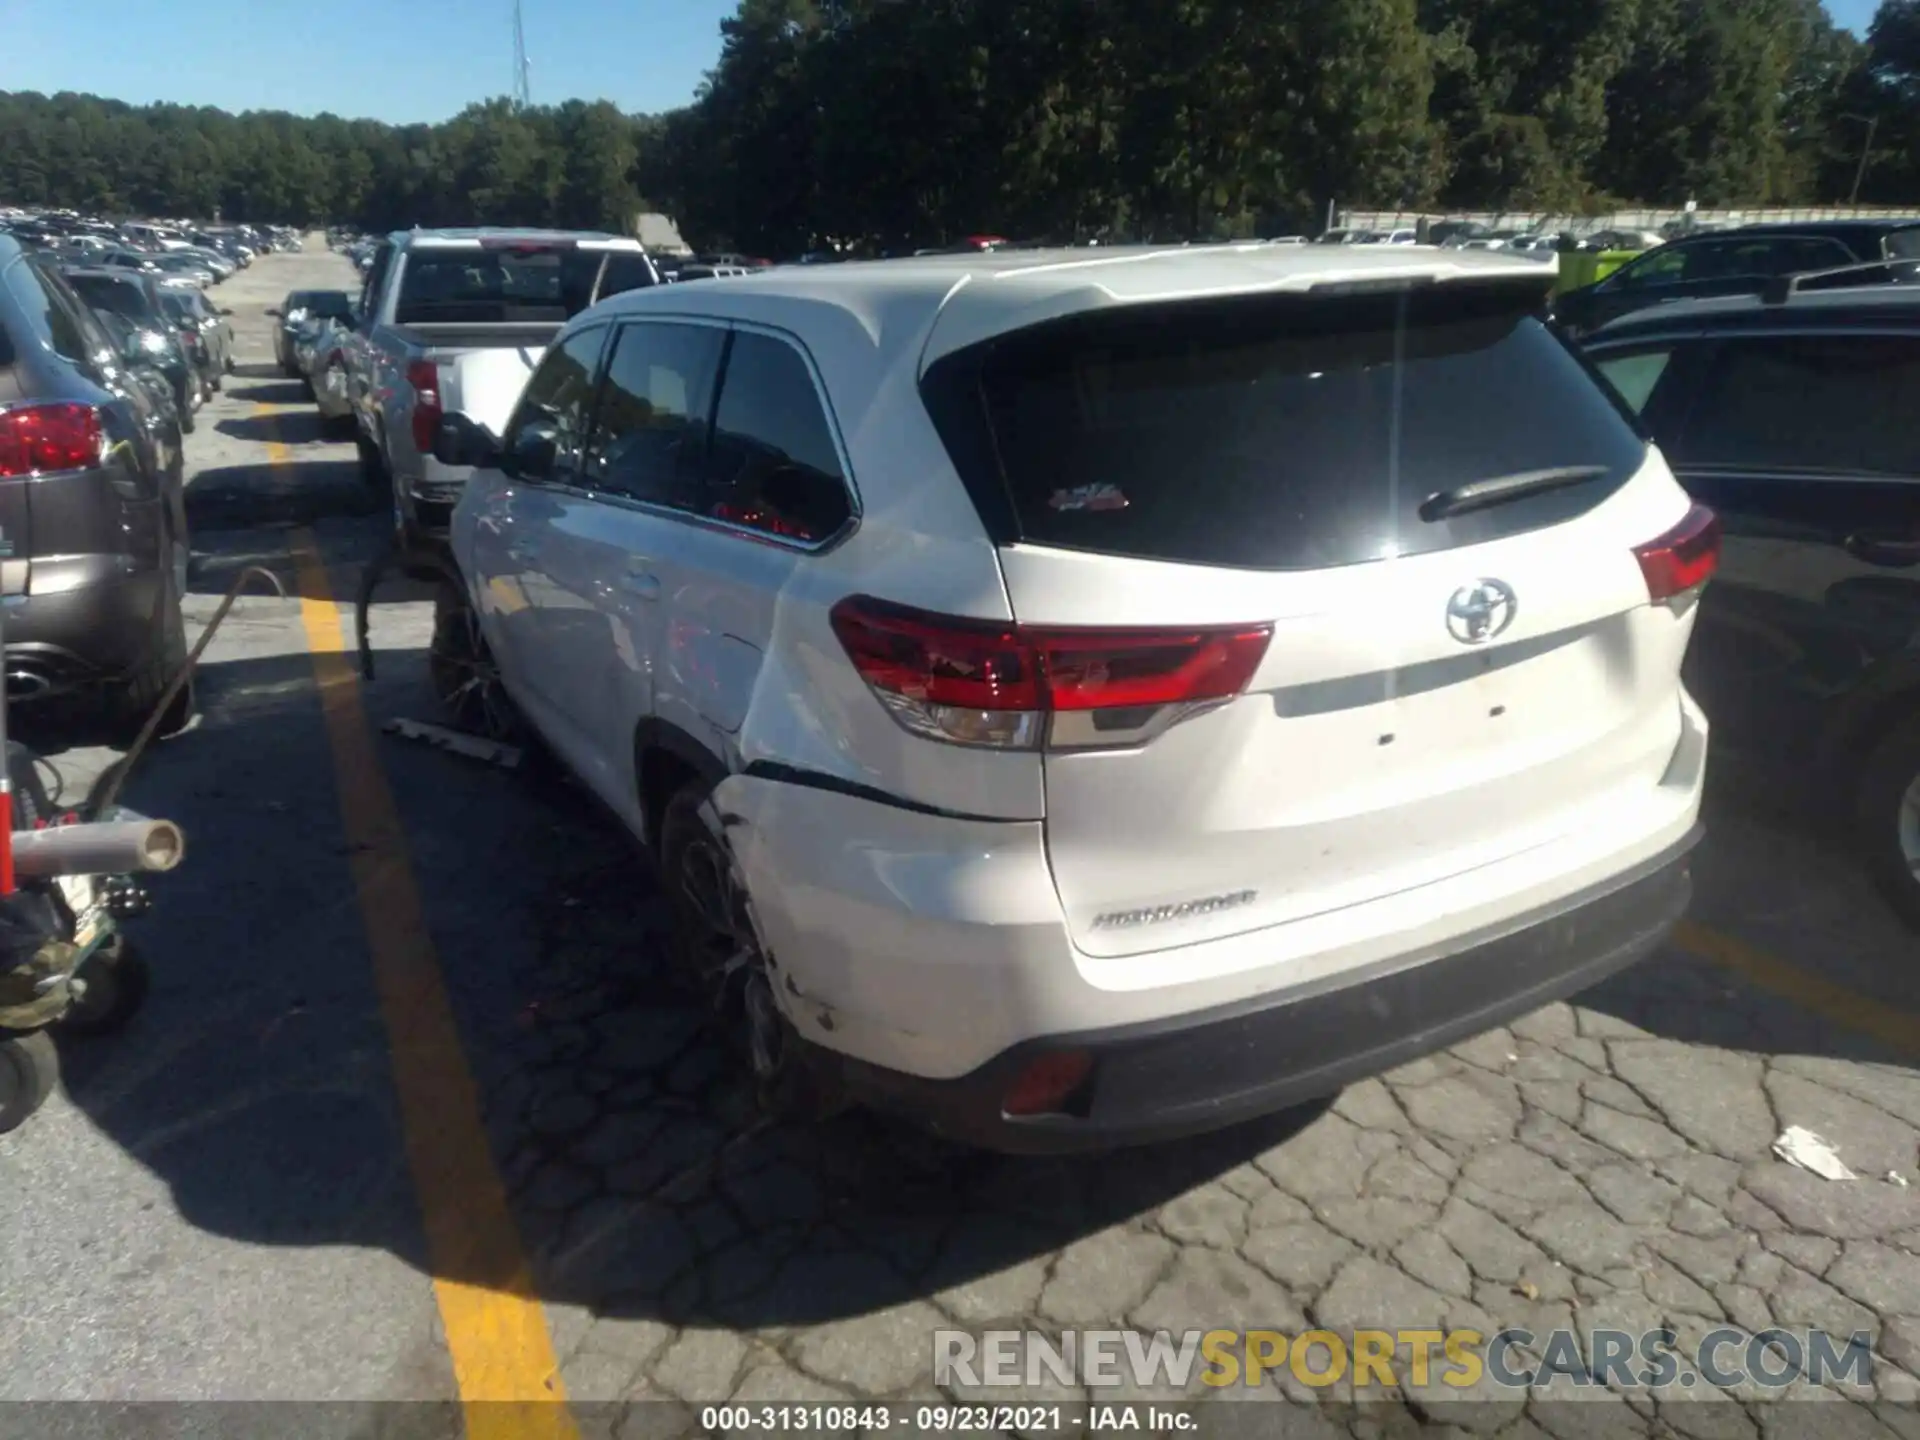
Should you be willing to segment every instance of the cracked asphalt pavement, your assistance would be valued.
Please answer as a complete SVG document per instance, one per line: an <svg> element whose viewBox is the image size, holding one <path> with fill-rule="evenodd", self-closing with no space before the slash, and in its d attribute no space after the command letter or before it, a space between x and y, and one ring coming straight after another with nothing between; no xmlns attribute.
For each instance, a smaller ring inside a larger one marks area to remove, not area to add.
<svg viewBox="0 0 1920 1440"><path fill-rule="evenodd" d="M1800 1430L1920 1439L1920 945L1888 916L1835 841L1727 786L1712 799L1692 922L1666 952L1592 992L1350 1089L1329 1104L1190 1142L1101 1157L1031 1161L967 1152L863 1114L804 1130L763 1125L701 1011L671 985L662 954L666 915L633 848L567 787L376 736L374 755L393 806L513 1233L579 1432L636 1439L695 1428L712 1402L973 1399L932 1387L934 1330L1478 1329L1675 1331L1684 1346L1715 1330L1868 1332L1875 1351L1869 1383L1613 1394L1607 1406L1569 1404L1555 1392L1309 1387L1281 1368L1255 1392L984 1391L989 1400L1273 1399L1290 1429L1366 1440L1438 1425L1510 1436L1660 1433L1716 1440ZM183 824L190 850L137 932L156 969L149 1007L121 1037L66 1047L63 1092L0 1147L9 1243L0 1247L0 1399L444 1401L473 1397L458 1294L520 1283L434 1247L438 1209L463 1206L460 1191L423 1184L374 975L369 925L310 649L315 599L287 556L311 534L337 600L380 546L384 509L290 384L269 371L264 309L289 289L349 278L315 238L304 255L266 257L215 294L235 311L243 365L189 442L198 573L189 621L203 625L240 565L267 563L299 594L243 599L208 654L199 726L158 748L137 771L128 802ZM352 698L375 729L393 716L434 717L425 682L426 597L396 583L375 612L376 673ZM1821 1133L1860 1178L1830 1183L1773 1156L1773 1139L1792 1124ZM57 735L40 736L71 795L114 756Z"/></svg>

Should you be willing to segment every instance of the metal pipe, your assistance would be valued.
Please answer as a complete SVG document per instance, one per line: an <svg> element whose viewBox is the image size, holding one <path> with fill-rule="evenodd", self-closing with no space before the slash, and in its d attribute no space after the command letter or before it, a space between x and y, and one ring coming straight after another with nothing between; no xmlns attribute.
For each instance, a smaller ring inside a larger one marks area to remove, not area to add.
<svg viewBox="0 0 1920 1440"><path fill-rule="evenodd" d="M11 834L17 875L24 879L41 879L64 875L116 875L165 872L176 868L184 854L184 837L177 825L165 820L145 820L63 825Z"/></svg>

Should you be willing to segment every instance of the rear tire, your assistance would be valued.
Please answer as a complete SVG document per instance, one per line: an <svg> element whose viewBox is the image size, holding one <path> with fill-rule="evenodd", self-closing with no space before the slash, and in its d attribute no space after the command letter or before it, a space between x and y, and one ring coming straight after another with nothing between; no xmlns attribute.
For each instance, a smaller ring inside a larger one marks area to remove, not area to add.
<svg viewBox="0 0 1920 1440"><path fill-rule="evenodd" d="M710 785L693 779L670 799L661 817L659 853L663 888L674 917L672 951L680 979L716 1012L726 1043L750 1076L760 1112L775 1121L805 1123L828 1118L844 1106L807 1045L781 1011L774 994L778 974L760 944L745 883L713 812Z"/></svg>
<svg viewBox="0 0 1920 1440"><path fill-rule="evenodd" d="M525 745L526 726L506 692L475 611L454 583L443 581L436 592L433 629L429 655L429 677L436 700L453 727L502 744Z"/></svg>
<svg viewBox="0 0 1920 1440"><path fill-rule="evenodd" d="M383 491L389 488L391 483L385 462L377 444L365 435L356 430L355 442L358 452L361 477L368 488L377 491Z"/></svg>
<svg viewBox="0 0 1920 1440"><path fill-rule="evenodd" d="M1870 872L1895 912L1911 927L1920 930L1920 721L1909 719L1901 724L1875 747L1863 766L1856 794L1855 820Z"/></svg>
<svg viewBox="0 0 1920 1440"><path fill-rule="evenodd" d="M163 631L156 655L137 675L109 686L103 704L105 722L115 744L128 745L134 741L173 680L187 662L187 645L179 592L173 576L174 559L171 548L162 561L168 567L162 621ZM172 700L155 733L160 739L177 733L187 725L194 712L193 686L190 680Z"/></svg>
<svg viewBox="0 0 1920 1440"><path fill-rule="evenodd" d="M59 1076L59 1054L50 1036L43 1030L8 1036L0 1041L0 1135L16 1129L38 1110L52 1092Z"/></svg>

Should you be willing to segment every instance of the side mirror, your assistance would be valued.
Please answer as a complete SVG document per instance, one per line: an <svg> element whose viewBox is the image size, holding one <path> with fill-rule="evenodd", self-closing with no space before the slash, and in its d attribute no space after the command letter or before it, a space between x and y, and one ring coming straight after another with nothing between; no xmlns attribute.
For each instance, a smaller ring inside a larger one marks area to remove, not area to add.
<svg viewBox="0 0 1920 1440"><path fill-rule="evenodd" d="M231 317L235 312L232 308L222 307L218 309L218 314L223 317Z"/></svg>
<svg viewBox="0 0 1920 1440"><path fill-rule="evenodd" d="M512 478L536 482L545 480L555 472L559 456L559 439L557 427L550 422L543 421L523 425L515 435L511 445L506 448L500 462L500 468Z"/></svg>
<svg viewBox="0 0 1920 1440"><path fill-rule="evenodd" d="M281 318L282 312L278 307L266 309L265 314L269 317ZM232 313L230 310L223 313Z"/></svg>
<svg viewBox="0 0 1920 1440"><path fill-rule="evenodd" d="M443 464L484 469L501 468L502 457L499 442L487 428L479 424L463 413L455 412L443 416L432 445L434 457ZM549 431L547 446L547 470L551 469L554 445Z"/></svg>

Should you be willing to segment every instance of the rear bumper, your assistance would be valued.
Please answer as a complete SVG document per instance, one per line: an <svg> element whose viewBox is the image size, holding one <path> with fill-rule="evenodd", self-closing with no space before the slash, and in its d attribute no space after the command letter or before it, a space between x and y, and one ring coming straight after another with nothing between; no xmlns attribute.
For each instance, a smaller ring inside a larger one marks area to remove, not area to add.
<svg viewBox="0 0 1920 1440"><path fill-rule="evenodd" d="M90 684L118 679L136 672L150 661L158 634L156 615L166 584L161 569L132 569L126 557L88 556L34 563L32 592L6 613L5 656L8 695L18 702L46 698ZM59 583L57 591L41 587Z"/></svg>
<svg viewBox="0 0 1920 1440"><path fill-rule="evenodd" d="M1014 1153L1044 1153L1142 1144L1211 1130L1335 1094L1346 1085L1566 998L1645 958L1663 943L1692 898L1689 857L1702 832L1697 825L1666 850L1606 882L1483 932L1460 937L1439 952L1403 957L1277 996L1158 1021L1049 1036L1013 1046L963 1077L930 1080L821 1050L855 1099L916 1120L955 1140ZM1010 1086L1039 1059L1077 1051L1091 1057L1091 1071L1062 1113L1014 1119L1001 1110Z"/></svg>

